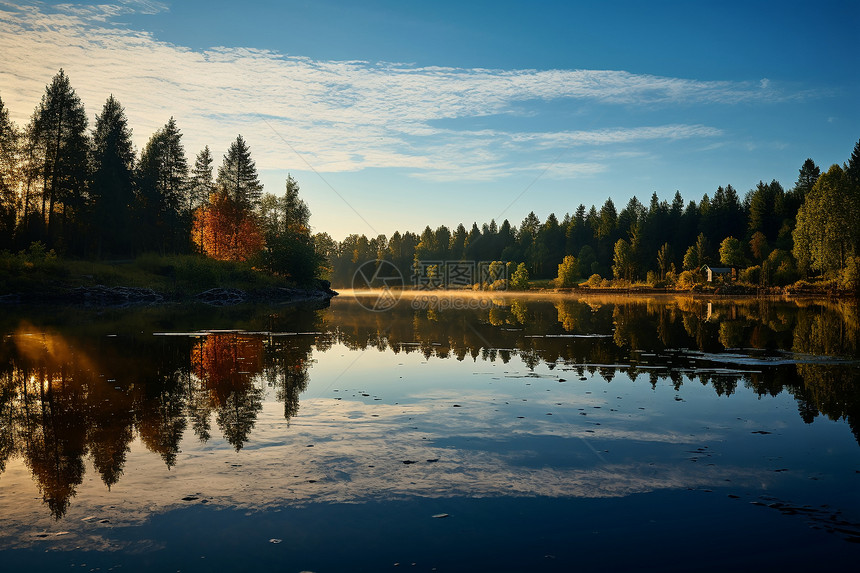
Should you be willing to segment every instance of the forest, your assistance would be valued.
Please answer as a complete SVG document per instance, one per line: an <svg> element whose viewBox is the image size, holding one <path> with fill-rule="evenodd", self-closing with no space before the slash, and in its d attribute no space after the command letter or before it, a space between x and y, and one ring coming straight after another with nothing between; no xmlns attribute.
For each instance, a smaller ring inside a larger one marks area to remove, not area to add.
<svg viewBox="0 0 860 573"><path fill-rule="evenodd" d="M761 182L742 196L729 184L698 200L686 201L678 190L669 202L653 192L647 205L634 196L619 210L610 197L600 207L580 205L560 218L550 213L543 222L533 211L516 227L507 220L450 228L443 226L374 237L353 234L338 242L326 233L311 234L309 208L299 196L298 182L288 175L283 196L264 193L248 143L238 134L217 168L208 145L198 152L192 165L186 157L180 129L172 117L152 135L138 156L123 106L111 94L90 128L83 104L62 68L46 87L44 95L24 128L14 125L0 98L0 250L5 261L54 253L69 259L125 260L147 254L192 256L245 263L252 269L305 285L317 277L328 278L335 287L350 287L357 268L367 261L390 261L406 279L441 273L440 264L461 261L489 263L491 280L469 286L524 289L540 282L556 287L627 285L637 283L688 290L704 280L704 266L732 268L739 282L760 287L778 287L809 279L856 292L860 277L860 140L846 162L823 171L811 158L801 164L794 187L786 189L777 181Z"/></svg>
<svg viewBox="0 0 860 573"><path fill-rule="evenodd" d="M218 169L209 146L199 151L190 165L182 142L182 133L173 117L151 136L138 156L124 108L116 98L109 96L90 130L85 109L62 68L53 78L24 129L12 124L8 111L0 98L0 247L8 267L16 252L23 258L44 255L101 260L127 260L144 254L204 256L219 261L240 261L269 274L305 285L319 275L322 261L314 249L309 226L310 211L299 197L299 184L288 175L283 196L264 193L248 143L239 134L229 146Z"/></svg>
<svg viewBox="0 0 860 573"><path fill-rule="evenodd" d="M787 191L778 181L762 182L742 196L730 185L718 187L711 197L707 193L698 201L686 201L678 191L670 202L652 194L647 206L634 195L620 211L610 197L601 207L580 205L560 219L551 213L542 222L533 211L516 227L507 220L465 226L461 223L452 231L447 226L427 227L420 234L395 232L391 237L351 235L338 243L324 233L313 236L318 249L328 259L333 286L348 286L357 268L366 260L387 260L396 266L408 284L418 271L416 262L491 261L507 263L507 270L491 276L506 276L499 288L528 288L530 277L555 287L572 287L584 282L591 286L627 285L643 281L650 285L688 289L704 280L703 265L734 268L741 282L762 287L783 286L802 280L829 281L840 288L857 291L860 270L860 140L846 164L831 166L824 174L811 158L800 166L796 183Z"/></svg>

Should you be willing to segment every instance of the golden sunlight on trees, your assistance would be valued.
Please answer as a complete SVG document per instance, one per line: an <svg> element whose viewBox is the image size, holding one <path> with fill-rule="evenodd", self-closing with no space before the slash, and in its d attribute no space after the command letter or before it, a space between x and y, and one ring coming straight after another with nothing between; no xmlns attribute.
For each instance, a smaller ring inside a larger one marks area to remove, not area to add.
<svg viewBox="0 0 860 573"><path fill-rule="evenodd" d="M253 216L239 205L227 193L216 193L211 196L209 205L199 207L194 213L192 239L201 252L212 258L221 260L246 261L261 251L264 245L264 238Z"/></svg>
<svg viewBox="0 0 860 573"><path fill-rule="evenodd" d="M262 187L259 181L255 164L251 157L250 149L240 134L231 145L218 172L215 192L210 197L209 205L198 207L194 213L191 237L202 253L219 260L246 261L261 251L265 244L264 236L258 223L256 210L259 206Z"/></svg>

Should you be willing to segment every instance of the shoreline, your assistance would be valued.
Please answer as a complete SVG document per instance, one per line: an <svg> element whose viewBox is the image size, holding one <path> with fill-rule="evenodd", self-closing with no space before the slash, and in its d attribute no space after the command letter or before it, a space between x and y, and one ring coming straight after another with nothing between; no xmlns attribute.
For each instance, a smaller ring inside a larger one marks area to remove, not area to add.
<svg viewBox="0 0 860 573"><path fill-rule="evenodd" d="M216 307L231 306L249 303L264 303L277 304L326 303L339 293L331 289L328 281L319 280L316 285L305 287L270 287L246 289L230 287L216 287L198 292L186 291L174 291L170 292L141 287L95 285L74 287L54 285L49 288L38 288L25 293L8 293L0 295L0 306L70 306L100 308L116 308L154 306L177 304L200 304Z"/></svg>

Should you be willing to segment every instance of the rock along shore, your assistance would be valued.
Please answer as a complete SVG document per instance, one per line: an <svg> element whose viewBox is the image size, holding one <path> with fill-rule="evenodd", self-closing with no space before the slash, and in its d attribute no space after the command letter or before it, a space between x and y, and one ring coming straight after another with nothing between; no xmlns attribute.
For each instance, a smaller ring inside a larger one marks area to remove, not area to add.
<svg viewBox="0 0 860 573"><path fill-rule="evenodd" d="M0 304L54 304L93 307L114 307L147 306L174 303L196 302L213 306L229 306L246 303L291 304L309 302L326 302L339 293L332 290L328 281L319 280L316 285L307 288L289 287L280 287L252 290L243 290L235 288L213 288L197 293L165 293L146 288L98 285L67 288L57 285L24 293L13 293L0 296Z"/></svg>

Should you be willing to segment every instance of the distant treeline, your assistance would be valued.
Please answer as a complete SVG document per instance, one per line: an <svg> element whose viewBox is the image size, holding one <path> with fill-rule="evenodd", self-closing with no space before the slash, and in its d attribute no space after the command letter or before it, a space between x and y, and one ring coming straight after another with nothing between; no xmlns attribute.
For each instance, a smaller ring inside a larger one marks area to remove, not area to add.
<svg viewBox="0 0 860 573"><path fill-rule="evenodd" d="M314 250L308 223L310 212L298 195L298 183L288 176L285 195L264 194L249 147L240 134L231 144L214 176L214 161L208 145L198 153L193 166L188 163L182 141L182 134L173 118L151 136L139 156L135 153L124 108L111 94L90 131L83 105L62 68L49 84L26 126L21 130L10 121L8 111L0 98L0 251L20 251L35 244L71 257L125 259L148 251L163 254L200 253L220 260L249 261L254 267L304 283L318 275L322 260Z"/></svg>
<svg viewBox="0 0 860 573"><path fill-rule="evenodd" d="M409 283L414 261L499 261L523 263L531 278L556 279L556 286L571 286L582 279L610 279L670 284L697 281L703 265L736 267L745 281L765 286L785 285L810 276L833 278L856 285L860 248L860 144L859 140L847 164L831 166L824 174L811 158L802 163L795 186L786 191L778 181L761 182L741 198L733 186L718 187L712 196L704 195L700 201L685 201L677 191L670 203L653 193L647 206L634 196L620 211L610 198L599 208L582 204L561 219L552 213L543 222L532 212L516 227L507 220L455 228L427 226L420 235L410 232L368 238L363 235L351 235L337 243L324 233L315 235L316 246L330 261L332 282L336 287L349 285L358 266L374 258L394 263Z"/></svg>

